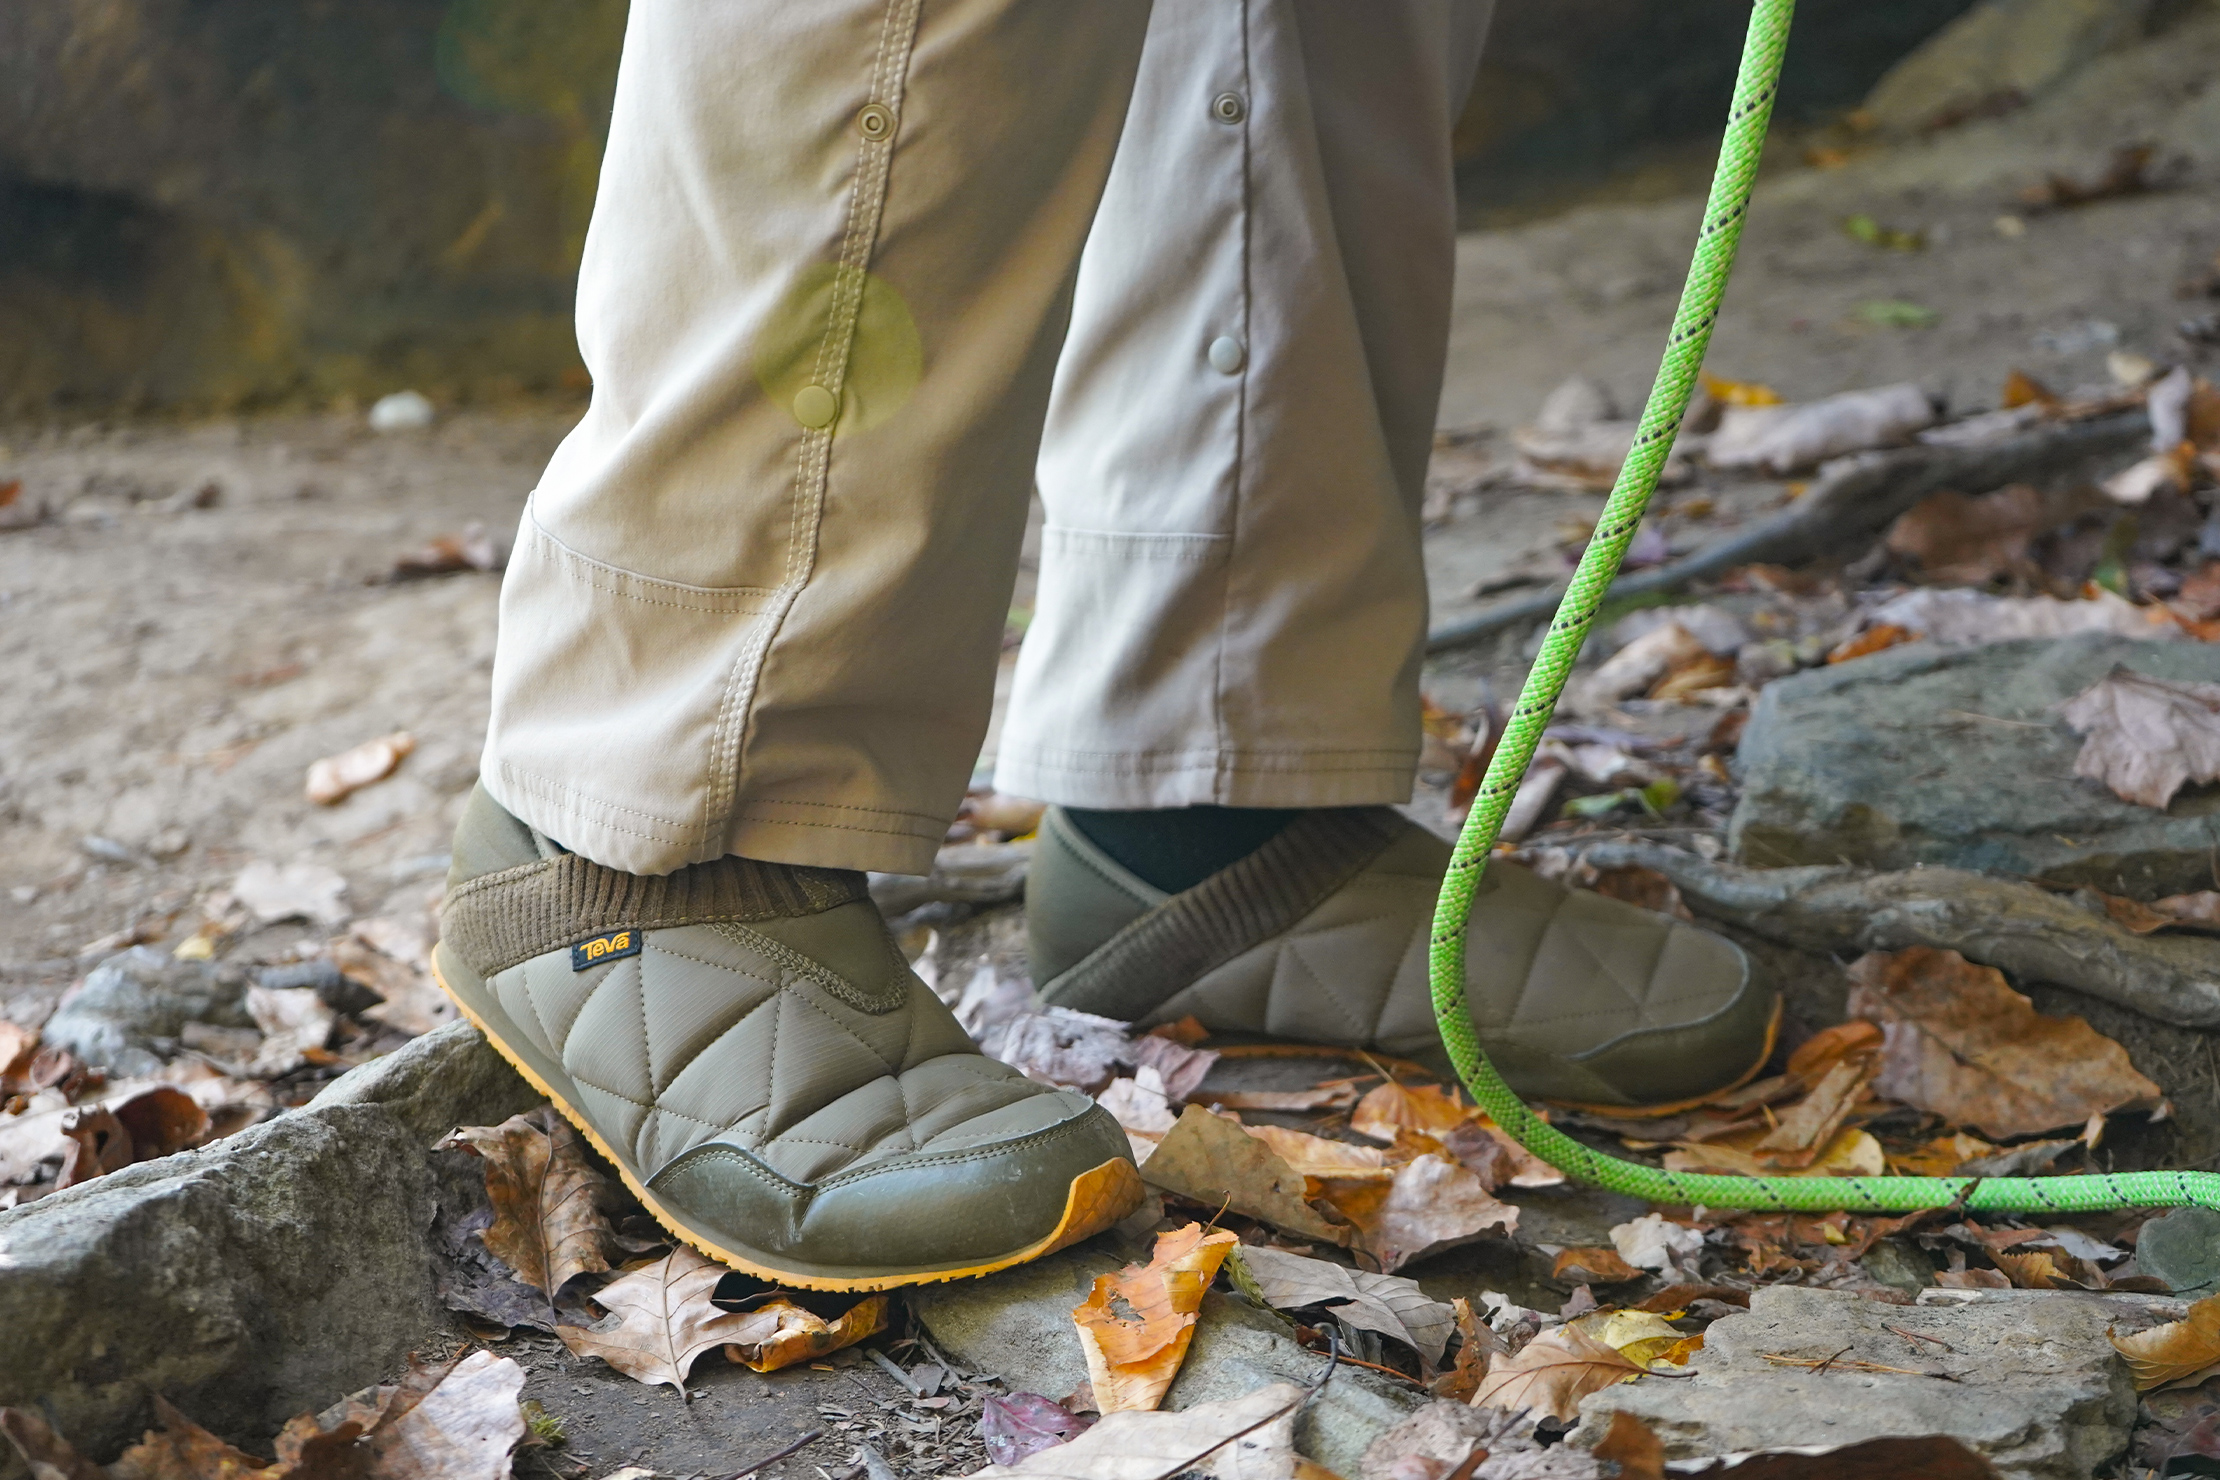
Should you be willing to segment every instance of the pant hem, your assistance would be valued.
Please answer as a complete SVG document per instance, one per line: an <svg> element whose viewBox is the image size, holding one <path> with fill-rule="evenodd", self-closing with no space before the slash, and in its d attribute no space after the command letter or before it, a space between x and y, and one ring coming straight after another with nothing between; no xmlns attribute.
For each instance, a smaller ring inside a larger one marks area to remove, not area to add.
<svg viewBox="0 0 2220 1480"><path fill-rule="evenodd" d="M1205 805L1300 808L1406 804L1412 797L1416 773L1416 752L1351 752L1124 755L1097 753L1049 758L1010 752L997 757L994 784L998 791L1059 805L1112 809L1142 809Z"/></svg>
<svg viewBox="0 0 2220 1480"><path fill-rule="evenodd" d="M863 821L798 820L755 815L746 806L728 829L724 852L765 862L912 875L929 874L948 823L904 825L908 814L866 813Z"/></svg>

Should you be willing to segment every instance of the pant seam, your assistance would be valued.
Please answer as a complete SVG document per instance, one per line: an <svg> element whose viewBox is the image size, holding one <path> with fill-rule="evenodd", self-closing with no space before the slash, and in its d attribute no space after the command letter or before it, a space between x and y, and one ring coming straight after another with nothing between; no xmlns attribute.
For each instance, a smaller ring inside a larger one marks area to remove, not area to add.
<svg viewBox="0 0 2220 1480"><path fill-rule="evenodd" d="M608 801L569 784L525 769L503 759L498 767L505 781L526 792L535 792L567 808L585 807L634 817L648 823L661 824L672 830L667 834L648 833L604 820L595 820L592 825L655 842L670 843L683 838L687 823Z"/></svg>
<svg viewBox="0 0 2220 1480"><path fill-rule="evenodd" d="M835 419L822 428L805 428L798 446L785 578L774 606L736 658L716 720L697 852L720 848L736 815L740 776L756 695L771 645L814 570L831 449L867 271L883 213L895 142L899 135L903 85L916 36L922 0L888 0L864 102L885 106L895 123L876 141L858 130L856 171L814 383L832 395Z"/></svg>

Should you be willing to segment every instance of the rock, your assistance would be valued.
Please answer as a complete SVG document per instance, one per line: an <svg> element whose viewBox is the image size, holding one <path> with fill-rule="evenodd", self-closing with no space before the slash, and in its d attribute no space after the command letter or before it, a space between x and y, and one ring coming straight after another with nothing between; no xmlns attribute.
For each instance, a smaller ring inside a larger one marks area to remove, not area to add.
<svg viewBox="0 0 2220 1480"><path fill-rule="evenodd" d="M2141 38L2154 8L2153 0L1984 0L1890 69L1869 94L1865 109L1880 127L1902 133L1934 128L1987 111L2002 111L2033 99L2103 52Z"/></svg>
<svg viewBox="0 0 2220 1480"><path fill-rule="evenodd" d="M1751 1309L1713 1322L1686 1379L1644 1378L1587 1398L1572 1443L1594 1446L1619 1410L1642 1417L1662 1439L1668 1459L1697 1458L1786 1445L1841 1444L1885 1436L1951 1435L1982 1453L2010 1480L2084 1480L2124 1451L2137 1406L2125 1366L2105 1337L2107 1326L2141 1324L2142 1308L2063 1292L2006 1292L2023 1298L1942 1306L1888 1306L1844 1292L1775 1285L1754 1292ZM1823 1372L1767 1361L1765 1353L1817 1360L1839 1353L1838 1366ZM1956 1379L1856 1370L1855 1361L1919 1371L1948 1371ZM1948 1345L1898 1335L1892 1326Z"/></svg>
<svg viewBox="0 0 2220 1480"><path fill-rule="evenodd" d="M915 1288L907 1298L940 1349L968 1368L1001 1376L1013 1389L1062 1399L1088 1375L1070 1313L1088 1294L1094 1278L1123 1264L1098 1241L981 1280ZM1163 1405L1171 1410L1244 1395L1277 1380L1313 1385L1326 1369L1326 1358L1300 1347L1281 1318L1213 1291L1204 1298L1190 1351ZM1339 1474L1356 1475L1367 1446L1427 1400L1416 1388L1358 1368L1341 1367L1298 1422L1297 1445L1305 1455Z"/></svg>
<svg viewBox="0 0 2220 1480"><path fill-rule="evenodd" d="M308 1108L377 1103L392 1112L425 1148L459 1126L496 1124L538 1105L544 1100L488 1043L473 1023L457 1021L412 1040L403 1048L355 1068L323 1088Z"/></svg>
<svg viewBox="0 0 2220 1480"><path fill-rule="evenodd" d="M433 1214L433 1191L420 1144L394 1112L377 1105L343 1105L295 1111L209 1147L132 1167L0 1215L0 1404L43 1406L57 1429L87 1454L106 1460L142 1430L148 1393L160 1393L201 1424L236 1442L260 1445L292 1414L320 1409L336 1396L382 1379L444 1321L433 1299L425 1235Z"/></svg>
<svg viewBox="0 0 2220 1480"><path fill-rule="evenodd" d="M435 1297L429 1240L437 1192L429 1147L454 1124L497 1122L539 1099L468 1024L455 1024L336 1079L312 1104L207 1147L125 1169L0 1214L0 1405L40 1405L59 1430L90 1455L107 1460L145 1427L149 1393L162 1394L197 1421L237 1444L264 1445L282 1421L388 1376L409 1353L450 1328ZM22 1480L13 1452L0 1459L0 1480Z"/></svg>
<svg viewBox="0 0 2220 1480"><path fill-rule="evenodd" d="M2059 720L2055 708L2121 663L2159 678L2220 682L2220 646L2083 634L1947 651L1922 642L1776 681L1761 692L1736 758L1745 789L1728 828L1733 858L1758 867L1844 863L1893 870L1931 864L2091 887L2144 899L2219 886L2212 861L2220 844L2220 787L2185 789L2164 812L2131 804L2072 772L2082 740Z"/></svg>
<svg viewBox="0 0 2220 1480"><path fill-rule="evenodd" d="M2177 1295L2194 1301L2220 1292L2220 1212L2193 1206L2175 1209L2142 1225L2136 1245L2136 1265L2142 1272L2164 1281Z"/></svg>
<svg viewBox="0 0 2220 1480"><path fill-rule="evenodd" d="M156 1074L186 1023L199 1022L227 1028L254 1028L244 1005L245 976L203 961L179 961L156 949L136 946L101 963L43 1025L43 1042L65 1049L90 1065L105 1065L116 1078Z"/></svg>

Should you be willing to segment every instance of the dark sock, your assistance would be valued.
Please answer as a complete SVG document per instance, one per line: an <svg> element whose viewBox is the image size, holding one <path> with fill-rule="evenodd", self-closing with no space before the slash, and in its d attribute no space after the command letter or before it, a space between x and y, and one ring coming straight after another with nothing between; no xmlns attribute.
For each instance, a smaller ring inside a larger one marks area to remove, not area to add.
<svg viewBox="0 0 2220 1480"><path fill-rule="evenodd" d="M1299 810L1195 806L1160 810L1101 810L1065 808L1065 814L1085 837L1134 875L1166 893L1180 893L1263 846L1299 815Z"/></svg>

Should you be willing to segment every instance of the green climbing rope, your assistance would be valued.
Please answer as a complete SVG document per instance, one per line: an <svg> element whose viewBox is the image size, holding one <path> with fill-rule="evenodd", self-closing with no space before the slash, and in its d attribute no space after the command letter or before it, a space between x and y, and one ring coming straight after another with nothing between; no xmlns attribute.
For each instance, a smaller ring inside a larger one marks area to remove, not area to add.
<svg viewBox="0 0 2220 1480"><path fill-rule="evenodd" d="M1780 74L1795 0L1755 0L1723 145L1689 276L1658 374L1631 449L1531 670L1465 823L1442 887L1430 944L1430 981L1439 1027L1452 1062L1479 1105L1530 1151L1576 1179L1657 1203L1790 1211L1906 1211L1961 1202L1972 1209L2049 1212L2189 1204L2220 1208L2220 1174L2165 1172L2032 1178L1763 1177L1681 1173L1607 1156L1575 1141L1537 1116L1499 1076L1480 1048L1465 1003L1465 928L1478 884L1513 797L1656 486L1698 377L1738 245Z"/></svg>

